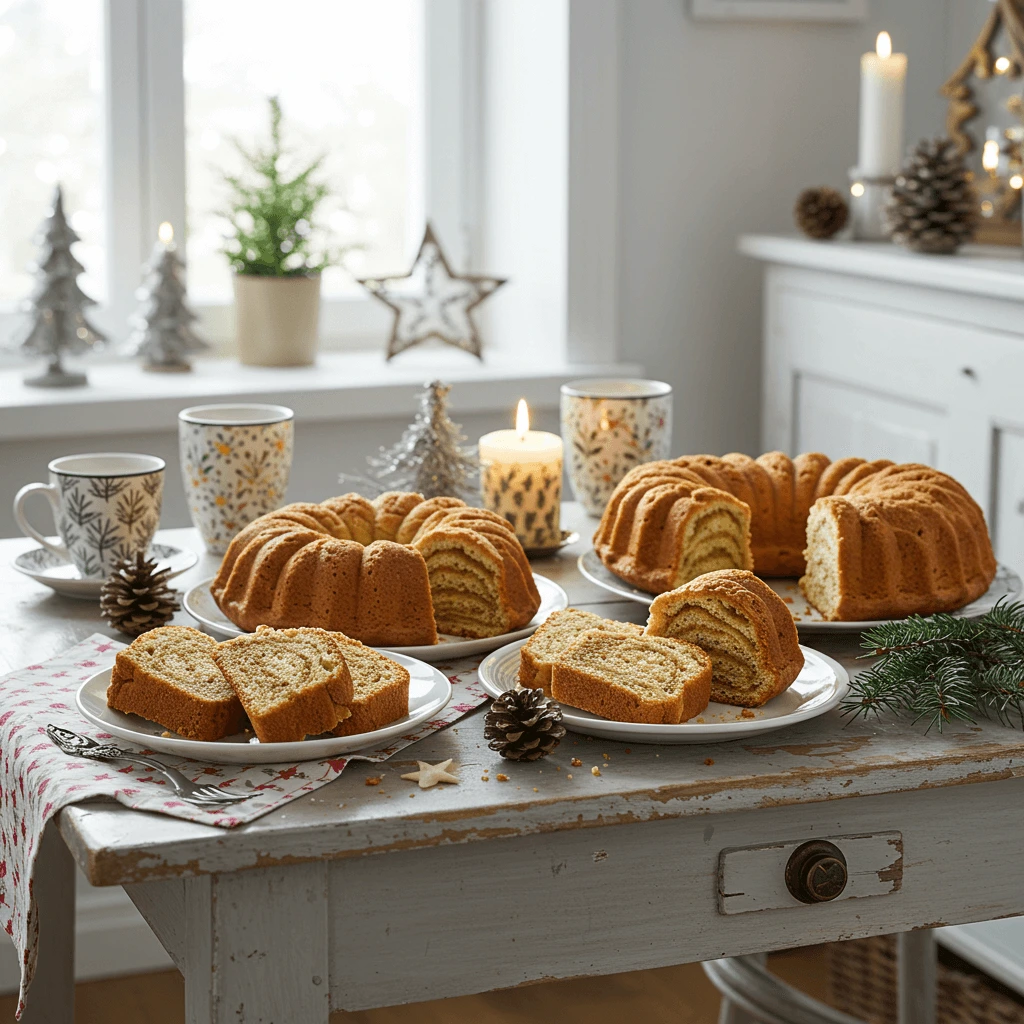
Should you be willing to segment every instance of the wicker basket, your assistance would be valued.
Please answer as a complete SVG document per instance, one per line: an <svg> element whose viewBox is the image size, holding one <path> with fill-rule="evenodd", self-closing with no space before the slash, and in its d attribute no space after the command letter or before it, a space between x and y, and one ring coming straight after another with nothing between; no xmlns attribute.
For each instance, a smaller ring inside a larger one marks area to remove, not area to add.
<svg viewBox="0 0 1024 1024"><path fill-rule="evenodd" d="M897 1024L896 1007L897 975L896 940L894 936L878 937L829 944L826 948L831 1001L835 1007L872 1024ZM1024 1003L1008 990L957 959L943 953L938 964L938 1024L1024 1024Z"/></svg>

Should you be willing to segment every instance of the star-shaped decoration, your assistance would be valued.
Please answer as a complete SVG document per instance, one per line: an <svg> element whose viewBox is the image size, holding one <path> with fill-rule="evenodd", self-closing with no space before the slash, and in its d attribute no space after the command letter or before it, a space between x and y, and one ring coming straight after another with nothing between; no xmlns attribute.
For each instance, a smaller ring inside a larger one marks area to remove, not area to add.
<svg viewBox="0 0 1024 1024"><path fill-rule="evenodd" d="M447 771L452 762L451 758L434 766L422 761L417 761L420 770L401 775L402 780L416 781L421 789L430 788L439 783L450 783L457 784L459 781L457 777Z"/></svg>
<svg viewBox="0 0 1024 1024"><path fill-rule="evenodd" d="M470 312L504 284L507 279L479 275L457 274L453 272L429 222L415 260L408 274L389 277L359 279L360 283L375 297L395 311L395 319L387 350L387 359L432 337L482 358L481 341Z"/></svg>

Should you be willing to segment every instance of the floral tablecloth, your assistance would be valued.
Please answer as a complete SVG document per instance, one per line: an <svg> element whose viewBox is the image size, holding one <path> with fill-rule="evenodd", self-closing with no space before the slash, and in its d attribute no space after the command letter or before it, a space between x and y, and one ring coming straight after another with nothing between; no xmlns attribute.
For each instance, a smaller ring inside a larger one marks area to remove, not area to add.
<svg viewBox="0 0 1024 1024"><path fill-rule="evenodd" d="M75 705L75 692L86 679L110 665L123 645L97 633L59 656L11 673L0 681L0 922L19 950L21 967L20 1015L35 966L38 940L38 925L32 893L32 873L44 826L63 806L96 797L110 797L131 808L159 813L226 828L247 823L335 779L351 760L383 761L408 745L453 722L488 699L477 678L478 657L436 665L453 683L453 699L440 715L384 747L320 761L250 766L223 766L159 755L160 759L194 781L214 784L231 783L232 790L251 789L251 799L225 808L202 808L167 795L168 784L143 768L117 766L69 757L56 748L44 733L48 723L103 741L113 738L82 718Z"/></svg>

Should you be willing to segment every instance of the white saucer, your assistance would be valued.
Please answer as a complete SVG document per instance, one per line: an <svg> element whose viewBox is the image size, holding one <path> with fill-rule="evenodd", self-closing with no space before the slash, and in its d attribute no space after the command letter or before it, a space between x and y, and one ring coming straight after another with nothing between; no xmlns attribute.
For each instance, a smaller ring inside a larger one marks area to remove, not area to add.
<svg viewBox="0 0 1024 1024"><path fill-rule="evenodd" d="M554 612L568 607L568 597L562 588L546 577L534 573L534 579L541 597L541 605L533 619L524 628L494 637L477 639L440 635L438 645L393 647L385 650L430 662L436 662L486 653L515 640L528 637ZM211 578L195 586L184 595L183 604L185 610L214 636L223 639L229 639L246 633L230 621L216 604L210 591Z"/></svg>
<svg viewBox="0 0 1024 1024"><path fill-rule="evenodd" d="M801 646L805 661L799 676L789 688L759 708L752 709L753 718L741 718L743 708L711 702L704 712L688 722L679 724L649 724L612 721L567 705L562 705L564 723L569 730L587 735L622 741L655 744L693 744L731 741L774 731L817 717L835 707L849 691L849 676L841 664L817 651ZM479 679L486 692L493 697L516 687L521 648L526 641L519 641L508 645L485 658L479 668Z"/></svg>
<svg viewBox="0 0 1024 1024"><path fill-rule="evenodd" d="M12 564L15 569L39 583L49 587L63 596L81 599L99 600L100 592L105 579L83 579L74 564L41 547L37 547L18 555ZM176 577L194 566L200 560L197 552L165 544L153 543L150 547L148 555L157 559L159 568L171 567L169 578Z"/></svg>
<svg viewBox="0 0 1024 1024"><path fill-rule="evenodd" d="M365 749L376 749L395 737L411 732L420 724L438 714L451 700L452 687L447 678L435 668L415 659L395 654L393 660L404 666L410 674L409 714L385 727L369 732L340 737L328 736L292 742L262 744L252 736L240 734L217 741L190 740L174 734L164 736L164 727L132 714L126 714L109 708L105 701L111 672L109 668L89 678L78 690L75 703L83 716L103 730L144 749L202 761L238 764L272 764L316 760Z"/></svg>
<svg viewBox="0 0 1024 1024"><path fill-rule="evenodd" d="M765 582L784 599L800 632L831 633L858 632L897 620L831 621L823 619L819 611L809 604L800 589L796 578L765 578ZM580 556L577 564L582 575L597 586L620 597L649 607L655 596L636 587L615 575L601 561L595 550L591 548ZM1001 599L1017 601L1024 590L1021 577L1007 566L1000 564L993 582L988 591L975 601L951 613L954 617L968 619L978 618L992 610Z"/></svg>

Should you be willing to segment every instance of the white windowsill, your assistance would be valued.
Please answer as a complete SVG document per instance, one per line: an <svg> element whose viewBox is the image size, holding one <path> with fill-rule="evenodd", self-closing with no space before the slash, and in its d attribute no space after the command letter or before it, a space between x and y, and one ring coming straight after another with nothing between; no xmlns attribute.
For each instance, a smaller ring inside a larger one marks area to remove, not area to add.
<svg viewBox="0 0 1024 1024"><path fill-rule="evenodd" d="M176 429L177 412L188 405L222 401L268 401L292 407L299 422L362 420L406 415L415 408L418 386L437 377L453 385L451 409L460 414L513 408L521 396L535 409L557 409L560 383L576 377L609 375L636 376L643 371L637 364L517 365L504 356L489 357L482 363L457 351L425 349L399 356L390 366L378 352L322 353L314 367L267 368L243 366L233 360L200 360L191 374L146 373L135 363L84 365L90 382L85 388L47 389L25 387L22 379L39 367L0 370L0 441L88 434L113 434Z"/></svg>

